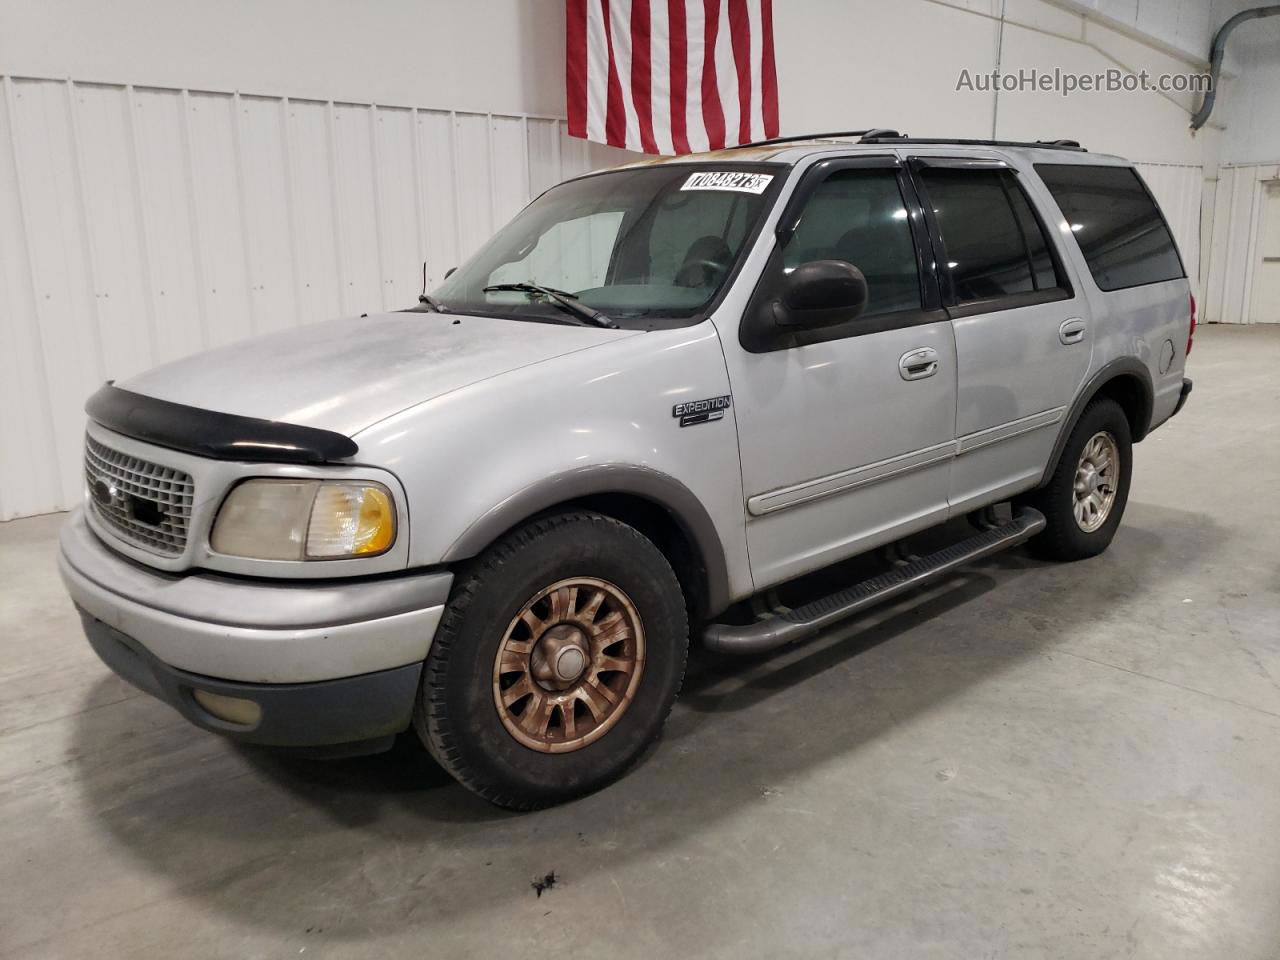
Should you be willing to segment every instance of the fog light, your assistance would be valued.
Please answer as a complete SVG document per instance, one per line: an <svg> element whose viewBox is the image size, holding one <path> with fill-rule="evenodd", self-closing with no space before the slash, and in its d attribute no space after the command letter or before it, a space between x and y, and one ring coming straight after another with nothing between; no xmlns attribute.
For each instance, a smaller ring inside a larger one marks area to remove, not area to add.
<svg viewBox="0 0 1280 960"><path fill-rule="evenodd" d="M261 706L255 702L247 699L221 695L198 689L193 689L193 697L205 710L215 717L226 722L249 727L256 726L261 718Z"/></svg>

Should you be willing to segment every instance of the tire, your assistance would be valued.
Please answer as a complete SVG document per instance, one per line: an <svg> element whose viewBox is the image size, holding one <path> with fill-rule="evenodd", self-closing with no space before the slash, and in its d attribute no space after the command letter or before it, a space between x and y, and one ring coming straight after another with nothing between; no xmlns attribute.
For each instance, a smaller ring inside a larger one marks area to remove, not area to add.
<svg viewBox="0 0 1280 960"><path fill-rule="evenodd" d="M659 735L680 688L688 655L689 629L681 586L665 557L652 542L628 525L594 512L574 511L534 519L488 549L460 574L428 654L414 717L415 728L431 755L463 785L501 808L531 810L563 802L599 789L624 773ZM549 667L557 653L568 674L581 660L587 666L576 680L567 680ZM498 702L527 689L531 692L507 707ZM604 686L624 707L610 705ZM570 684L567 689L544 687L543 683ZM537 658L523 648L552 653ZM614 636L627 638L599 646ZM630 671L609 671L616 664Z"/></svg>
<svg viewBox="0 0 1280 960"><path fill-rule="evenodd" d="M1108 548L1120 524L1128 497L1132 472L1132 444L1129 422L1123 410L1115 400L1105 396L1096 398L1089 403L1070 434L1049 483L1025 498L1025 502L1043 512L1047 522L1045 529L1028 543L1032 552L1042 558L1061 561L1073 561L1096 556ZM1110 437L1120 473L1111 479L1114 496L1105 513L1105 519L1094 529L1088 529L1075 516L1077 470L1086 446L1100 435Z"/></svg>

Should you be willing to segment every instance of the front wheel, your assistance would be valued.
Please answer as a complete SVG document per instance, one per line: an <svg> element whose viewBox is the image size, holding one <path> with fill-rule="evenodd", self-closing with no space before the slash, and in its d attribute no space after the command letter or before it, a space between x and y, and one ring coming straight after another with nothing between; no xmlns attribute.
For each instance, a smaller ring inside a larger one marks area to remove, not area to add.
<svg viewBox="0 0 1280 960"><path fill-rule="evenodd" d="M499 806L527 810L558 803L595 790L621 775L658 735L682 682L689 643L685 604L678 580L661 551L638 531L614 519L590 512L571 512L534 520L485 552L459 580L426 660L415 720L416 731L436 760L467 787Z"/></svg>
<svg viewBox="0 0 1280 960"><path fill-rule="evenodd" d="M1046 516L1046 528L1028 544L1034 552L1048 559L1068 561L1096 556L1108 547L1120 524L1127 501L1132 471L1132 444L1128 419L1119 404L1109 397L1099 397L1089 403L1069 436L1049 483L1025 499Z"/></svg>

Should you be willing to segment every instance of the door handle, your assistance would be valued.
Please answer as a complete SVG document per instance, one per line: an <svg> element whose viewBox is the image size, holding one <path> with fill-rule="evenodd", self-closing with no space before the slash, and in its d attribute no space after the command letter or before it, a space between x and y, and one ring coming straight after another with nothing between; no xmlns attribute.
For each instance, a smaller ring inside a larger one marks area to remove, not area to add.
<svg viewBox="0 0 1280 960"><path fill-rule="evenodd" d="M1077 318L1071 318L1063 322L1059 328L1059 338L1062 344L1068 345L1081 342L1085 336L1086 324L1084 320Z"/></svg>
<svg viewBox="0 0 1280 960"><path fill-rule="evenodd" d="M910 351L902 355L899 361L899 369L901 377L905 380L918 380L932 376L938 371L938 353L934 348L925 347Z"/></svg>

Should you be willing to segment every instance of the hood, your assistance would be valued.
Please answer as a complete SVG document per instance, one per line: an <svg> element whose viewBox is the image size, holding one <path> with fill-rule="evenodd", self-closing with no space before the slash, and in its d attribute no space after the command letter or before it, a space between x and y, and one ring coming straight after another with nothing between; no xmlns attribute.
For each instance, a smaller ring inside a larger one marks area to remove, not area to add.
<svg viewBox="0 0 1280 960"><path fill-rule="evenodd" d="M413 312L383 314L321 322L251 339L175 361L117 384L134 392L203 409L317 427L350 435L406 408L503 373L638 333L629 331L485 317Z"/></svg>

